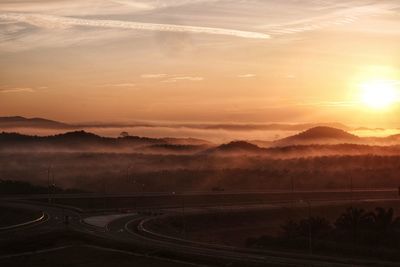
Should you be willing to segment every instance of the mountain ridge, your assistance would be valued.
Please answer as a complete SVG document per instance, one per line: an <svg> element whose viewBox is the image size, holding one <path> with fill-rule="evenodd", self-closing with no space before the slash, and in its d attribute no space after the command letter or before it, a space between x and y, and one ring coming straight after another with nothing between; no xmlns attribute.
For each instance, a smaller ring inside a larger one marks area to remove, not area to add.
<svg viewBox="0 0 400 267"><path fill-rule="evenodd" d="M106 122L86 123L66 123L54 120L36 117L34 118L29 118L21 116L10 116L8 117L0 117L0 127L13 127L20 128L18 127L47 128L68 128L72 129L91 128L101 127L110 128L145 127L168 127L173 128L180 127L184 127L196 129L213 130L217 130L221 129L234 131L253 130L278 131L301 131L318 126L324 126L337 128L345 130L351 130L351 127L344 124L335 122L321 123L293 123L295 124L286 123L211 123L206 124L200 123L176 123L172 124L164 123L156 124L158 123L146 123L142 122L132 123L110 123Z"/></svg>
<svg viewBox="0 0 400 267"><path fill-rule="evenodd" d="M343 130L335 128L323 126L317 126L301 132L295 135L280 139L273 142L272 146L302 145L315 144L328 144L351 143L358 143L362 141L362 138L353 134L347 132Z"/></svg>
<svg viewBox="0 0 400 267"><path fill-rule="evenodd" d="M23 127L27 127L48 128L67 128L71 127L71 125L61 122L53 120L35 117L31 118L28 118L20 116L8 116L6 117L0 117L0 127L14 127L18 128Z"/></svg>

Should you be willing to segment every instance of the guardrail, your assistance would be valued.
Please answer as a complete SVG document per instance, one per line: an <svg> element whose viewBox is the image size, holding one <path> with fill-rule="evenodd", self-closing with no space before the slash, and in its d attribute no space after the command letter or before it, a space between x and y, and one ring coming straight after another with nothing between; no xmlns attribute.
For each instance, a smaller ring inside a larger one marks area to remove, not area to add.
<svg viewBox="0 0 400 267"><path fill-rule="evenodd" d="M218 244L213 244L201 242L185 239L156 232L151 230L144 225L148 224L148 223L153 220L159 219L160 217L153 217L141 220L137 226L137 231L143 235L156 240L162 240L162 241L180 244L186 246L190 246L207 249L211 249L221 251L227 251L241 253L249 253L255 255L266 255L276 257L284 257L302 260L311 260L324 264L342 264L367 265L379 263L384 263L383 267L384 266L398 266L398 263L375 261L371 261L359 259L343 258L339 258L323 255L310 255L301 253L287 252L276 250L268 250L252 249L236 247ZM172 215L165 215L161 217L166 217L171 216Z"/></svg>
<svg viewBox="0 0 400 267"><path fill-rule="evenodd" d="M33 220L18 224L2 227L0 227L0 231L10 230L25 226L26 226L40 222L45 220L46 216L44 212L42 212L40 217L37 218Z"/></svg>

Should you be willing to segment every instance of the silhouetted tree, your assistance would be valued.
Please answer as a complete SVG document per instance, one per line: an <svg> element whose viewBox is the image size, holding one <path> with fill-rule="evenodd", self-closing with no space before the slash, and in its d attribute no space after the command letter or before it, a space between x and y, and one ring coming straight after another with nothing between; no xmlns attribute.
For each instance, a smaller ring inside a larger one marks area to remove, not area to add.
<svg viewBox="0 0 400 267"><path fill-rule="evenodd" d="M372 218L371 214L366 212L364 209L350 207L336 220L335 224L336 230L340 233L345 237L349 238L350 236L356 243L362 235L362 233L366 231L372 222Z"/></svg>
<svg viewBox="0 0 400 267"><path fill-rule="evenodd" d="M338 229L348 231L350 231L356 228L360 229L360 227L364 227L368 226L371 222L371 214L366 212L364 209L356 208L351 207L353 208L349 208L336 220L335 225Z"/></svg>
<svg viewBox="0 0 400 267"><path fill-rule="evenodd" d="M292 220L288 220L286 223L281 226L282 229L285 236L285 237L289 238L293 238L298 237L300 236L299 225L296 221Z"/></svg>
<svg viewBox="0 0 400 267"><path fill-rule="evenodd" d="M398 236L398 232L400 224L400 218L394 218L394 212L393 208L386 209L381 207L377 207L374 212L371 213L371 217L373 222L371 226L371 238L377 245L381 243L393 243L393 241L396 241L396 236Z"/></svg>
<svg viewBox="0 0 400 267"><path fill-rule="evenodd" d="M382 233L386 233L392 231L395 227L398 222L399 222L399 218L395 218L394 216L394 212L393 208L386 209L381 207L377 207L374 213L370 213L373 219L373 224L376 229L377 230Z"/></svg>
<svg viewBox="0 0 400 267"><path fill-rule="evenodd" d="M123 138L130 136L128 132L124 131L120 133L120 137Z"/></svg>
<svg viewBox="0 0 400 267"><path fill-rule="evenodd" d="M291 220L287 221L285 224L280 227L283 229L285 236L289 238L304 237L308 237L311 230L311 234L313 238L320 238L325 236L330 233L333 228L328 220L324 218L320 217L312 217L303 219L298 222Z"/></svg>

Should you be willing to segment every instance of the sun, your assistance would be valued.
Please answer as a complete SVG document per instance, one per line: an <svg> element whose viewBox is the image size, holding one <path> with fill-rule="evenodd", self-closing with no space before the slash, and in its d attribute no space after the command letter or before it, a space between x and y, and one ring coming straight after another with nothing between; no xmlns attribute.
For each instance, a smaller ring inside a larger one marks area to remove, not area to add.
<svg viewBox="0 0 400 267"><path fill-rule="evenodd" d="M361 93L361 99L364 104L371 108L380 109L389 107L399 100L399 96L398 87L395 81L387 80L372 80L364 82L360 85Z"/></svg>

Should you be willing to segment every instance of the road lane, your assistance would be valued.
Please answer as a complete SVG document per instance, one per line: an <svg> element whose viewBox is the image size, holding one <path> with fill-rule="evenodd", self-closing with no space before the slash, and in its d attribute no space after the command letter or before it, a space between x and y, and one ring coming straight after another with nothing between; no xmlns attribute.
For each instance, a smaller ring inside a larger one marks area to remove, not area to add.
<svg viewBox="0 0 400 267"><path fill-rule="evenodd" d="M31 203L20 202L14 204L37 209L41 209L48 214L48 220L43 224L33 227L24 228L19 231L10 231L9 235L0 234L0 241L4 240L17 233L21 236L34 232L36 234L62 230L67 228L78 233L94 236L124 246L128 250L134 248L138 248L151 254L172 254L179 257L190 258L194 260L206 260L222 261L229 263L233 262L245 264L267 264L279 266L308 266L311 264L314 266L328 266L337 267L354 266L354 263L346 259L322 259L316 256L311 257L307 255L299 254L290 254L271 251L258 251L243 249L222 247L206 244L195 244L190 242L165 238L161 238L155 235L151 235L143 229L143 222L152 217L145 215L141 215L137 214L133 215L129 214L123 217L119 217L108 224L106 230L91 226L83 222L83 218L87 217L87 214L63 207L48 205L39 202ZM68 226L65 225L63 218L68 215L71 218ZM372 266L382 266L380 262L368 263ZM251 206L243 205L238 205L238 209L248 208ZM290 205L287 200L283 202L287 203L281 205ZM235 206L231 206L230 209L235 209ZM322 194L324 192L312 192ZM390 263L384 266L392 266ZM274 200L270 203L276 203ZM222 207L218 204L218 208Z"/></svg>

